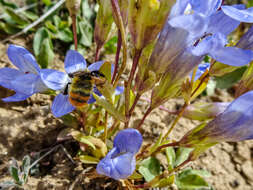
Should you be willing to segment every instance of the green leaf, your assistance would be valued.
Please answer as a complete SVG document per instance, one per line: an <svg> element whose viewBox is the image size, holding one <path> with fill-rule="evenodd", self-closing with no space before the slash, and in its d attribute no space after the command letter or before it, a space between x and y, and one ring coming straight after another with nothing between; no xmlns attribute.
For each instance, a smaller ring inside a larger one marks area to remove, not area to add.
<svg viewBox="0 0 253 190"><path fill-rule="evenodd" d="M49 33L47 29L43 27L42 27L40 28L39 28L37 32L35 34L33 44L33 48L36 58L40 53L40 49L44 40L44 39L49 38Z"/></svg>
<svg viewBox="0 0 253 190"><path fill-rule="evenodd" d="M138 170L143 176L147 182L151 181L153 179L158 175L159 175L161 171L159 159L158 161L157 159L153 157L150 157L142 161Z"/></svg>
<svg viewBox="0 0 253 190"><path fill-rule="evenodd" d="M52 2L50 1L52 0L42 0L42 1L46 6L50 6Z"/></svg>
<svg viewBox="0 0 253 190"><path fill-rule="evenodd" d="M168 147L164 150L166 151L166 156L168 165L168 169L169 171L173 169L175 165L176 158L176 154L173 147Z"/></svg>
<svg viewBox="0 0 253 190"><path fill-rule="evenodd" d="M144 178L143 177L143 176L135 171L134 172L130 177L127 178L129 179L136 180Z"/></svg>
<svg viewBox="0 0 253 190"><path fill-rule="evenodd" d="M6 8L5 10L6 14L8 14L11 18L11 19L17 23L18 24L24 26L28 24L30 23L26 20L26 18L22 16L20 15L22 14L15 13L14 10L10 9L11 8Z"/></svg>
<svg viewBox="0 0 253 190"><path fill-rule="evenodd" d="M209 186L207 182L200 176L189 171L190 170L186 170L177 175L176 180L176 185L177 185L179 189L185 190L189 190L194 189L192 190L203 188L208 188Z"/></svg>
<svg viewBox="0 0 253 190"><path fill-rule="evenodd" d="M181 147L177 150L176 155L176 161L174 166L177 166L184 162L189 156L190 152L194 149L190 148L187 148Z"/></svg>
<svg viewBox="0 0 253 190"><path fill-rule="evenodd" d="M91 21L94 16L95 16L94 13L94 12L91 8L89 4L88 0L83 0L82 3L82 10L81 8L83 16L90 21Z"/></svg>
<svg viewBox="0 0 253 190"><path fill-rule="evenodd" d="M104 48L106 53L109 54L115 54L117 50L117 40L118 40L117 36L112 37L109 41L108 39L108 42L105 43Z"/></svg>
<svg viewBox="0 0 253 190"><path fill-rule="evenodd" d="M14 9L18 8L18 7L15 3L9 2L5 0L0 0L0 4L1 4L6 7L8 7Z"/></svg>
<svg viewBox="0 0 253 190"><path fill-rule="evenodd" d="M18 32L20 30L18 29L12 25L7 23L1 22L0 23L0 30L1 30L8 34L14 34Z"/></svg>
<svg viewBox="0 0 253 190"><path fill-rule="evenodd" d="M97 164L100 160L97 158L91 156L85 155L80 155L79 157L80 161L86 164Z"/></svg>
<svg viewBox="0 0 253 190"><path fill-rule="evenodd" d="M242 67L238 69L221 77L216 77L215 80L217 84L216 87L219 88L224 89L229 88L234 85L234 84L240 80L243 75L243 74L247 68L248 67Z"/></svg>
<svg viewBox="0 0 253 190"><path fill-rule="evenodd" d="M85 20L78 22L79 29L81 38L79 41L79 43L87 47L91 46L92 45L93 35L93 29L89 23Z"/></svg>
<svg viewBox="0 0 253 190"><path fill-rule="evenodd" d="M90 141L91 137L92 136L87 136L84 134L80 132L75 130L76 131L72 131L71 134L76 141L77 139L77 141L85 144L89 146L93 149L95 150L96 148L94 144Z"/></svg>
<svg viewBox="0 0 253 190"><path fill-rule="evenodd" d="M155 150L156 152L156 150L161 143L162 141L163 134L160 134L160 135L158 139L155 144L151 147L150 151L149 151L151 155Z"/></svg>
<svg viewBox="0 0 253 190"><path fill-rule="evenodd" d="M53 62L54 56L53 47L51 39L48 37L43 40L42 45L40 48L40 50L39 54L37 58L38 58L38 62L42 69L43 68L47 68L49 64L51 64Z"/></svg>
<svg viewBox="0 0 253 190"><path fill-rule="evenodd" d="M61 22L61 18L57 15L54 15L53 18L53 22L56 27L59 28Z"/></svg>
<svg viewBox="0 0 253 190"><path fill-rule="evenodd" d="M22 14L23 15L27 18L33 21L37 20L39 18L38 15L35 14L35 13L28 11L23 11Z"/></svg>
<svg viewBox="0 0 253 190"><path fill-rule="evenodd" d="M211 175L208 171L204 170L198 170L190 169L186 169L184 170L183 171L184 175L188 175L193 174L198 175L202 177L207 177L205 178L211 177Z"/></svg>
<svg viewBox="0 0 253 190"><path fill-rule="evenodd" d="M164 187L168 187L172 185L174 183L175 179L175 175L173 175L168 177L167 177L160 180L158 184L157 186L156 184L156 187L160 187L160 188Z"/></svg>
<svg viewBox="0 0 253 190"><path fill-rule="evenodd" d="M51 32L56 33L58 32L57 27L53 25L51 21L47 21L46 20L45 25Z"/></svg>
<svg viewBox="0 0 253 190"><path fill-rule="evenodd" d="M110 83L111 81L111 68L112 66L110 62L106 62L100 67L99 71L103 74L104 74L106 78Z"/></svg>
<svg viewBox="0 0 253 190"><path fill-rule="evenodd" d="M28 175L29 177L29 173L31 161L30 157L27 155L23 158L23 159L22 163L21 168L24 173L23 180L25 184L27 181Z"/></svg>
<svg viewBox="0 0 253 190"><path fill-rule="evenodd" d="M14 166L10 166L9 170L10 172L10 174L15 181L16 184L21 185L22 183L20 179L19 178L19 169L18 168Z"/></svg>
<svg viewBox="0 0 253 190"><path fill-rule="evenodd" d="M93 95L96 100L96 104L97 104L101 106L109 112L107 113L109 113L117 119L123 122L125 122L125 118L124 115L123 115L116 110L113 105L106 101L105 99L101 98L94 93L93 94Z"/></svg>
<svg viewBox="0 0 253 190"><path fill-rule="evenodd" d="M61 41L66 42L68 43L73 41L73 36L72 31L68 28L64 28L66 29L60 30L55 34L55 37L61 40Z"/></svg>

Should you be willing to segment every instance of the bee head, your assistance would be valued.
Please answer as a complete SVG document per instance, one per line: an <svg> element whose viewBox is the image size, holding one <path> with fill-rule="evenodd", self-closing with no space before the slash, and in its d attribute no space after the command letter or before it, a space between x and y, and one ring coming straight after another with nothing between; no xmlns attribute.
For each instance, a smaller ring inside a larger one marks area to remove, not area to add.
<svg viewBox="0 0 253 190"><path fill-rule="evenodd" d="M96 85L103 85L106 81L105 75L98 71L92 71L91 74L92 78L94 81Z"/></svg>

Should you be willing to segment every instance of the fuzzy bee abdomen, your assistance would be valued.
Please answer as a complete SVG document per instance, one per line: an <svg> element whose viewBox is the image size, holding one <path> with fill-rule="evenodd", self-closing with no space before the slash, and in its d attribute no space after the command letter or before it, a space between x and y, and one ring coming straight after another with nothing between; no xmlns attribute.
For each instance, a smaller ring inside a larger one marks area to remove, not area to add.
<svg viewBox="0 0 253 190"><path fill-rule="evenodd" d="M93 80L88 79L87 75L85 79L82 77L75 77L72 82L69 93L69 100L72 105L80 108L86 106L93 88L92 81Z"/></svg>

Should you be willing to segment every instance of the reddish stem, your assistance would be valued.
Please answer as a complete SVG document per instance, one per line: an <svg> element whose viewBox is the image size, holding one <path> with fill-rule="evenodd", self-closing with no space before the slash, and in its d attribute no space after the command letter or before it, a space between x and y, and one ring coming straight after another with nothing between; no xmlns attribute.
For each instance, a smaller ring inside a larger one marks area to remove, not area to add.
<svg viewBox="0 0 253 190"><path fill-rule="evenodd" d="M114 72L112 78L111 84L113 84L114 80L115 80L119 65L120 49L121 51L122 42L122 38L120 30L118 30L118 34L117 49L115 59L115 65Z"/></svg>
<svg viewBox="0 0 253 190"><path fill-rule="evenodd" d="M75 50L77 50L77 44L78 46L77 38L76 23L76 15L72 15L71 17L72 19L72 27L74 39Z"/></svg>
<svg viewBox="0 0 253 190"><path fill-rule="evenodd" d="M151 107L150 106L144 115L138 126L137 125L136 129L140 129L140 128L143 124L147 116L152 112L153 108Z"/></svg>
<svg viewBox="0 0 253 190"><path fill-rule="evenodd" d="M99 59L100 55L100 48L101 50L100 46L97 46L96 51L95 57L95 61L96 63Z"/></svg>
<svg viewBox="0 0 253 190"><path fill-rule="evenodd" d="M141 96L138 92L135 98L134 102L129 111L129 116L130 118L132 114L137 104L137 103Z"/></svg>

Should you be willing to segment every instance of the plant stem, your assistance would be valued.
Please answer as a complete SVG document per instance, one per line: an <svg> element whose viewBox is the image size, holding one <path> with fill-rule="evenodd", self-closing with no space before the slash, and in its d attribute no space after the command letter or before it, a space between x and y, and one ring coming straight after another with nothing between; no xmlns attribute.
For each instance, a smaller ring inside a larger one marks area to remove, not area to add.
<svg viewBox="0 0 253 190"><path fill-rule="evenodd" d="M115 21L117 26L120 31L121 35L123 50L123 60L121 66L114 82L114 85L112 86L116 87L119 80L122 74L125 69L127 60L127 45L126 38L125 29L122 17L119 6L118 1L119 0L111 0L112 7L115 14Z"/></svg>
<svg viewBox="0 0 253 190"><path fill-rule="evenodd" d="M97 46L96 48L95 61L96 62L99 60L100 56L100 51L101 47Z"/></svg>
<svg viewBox="0 0 253 190"><path fill-rule="evenodd" d="M126 129L128 126L129 121L130 117L129 114L130 98L130 92L132 84L137 67L139 61L140 55L141 57L142 50L137 50L136 48L135 53L135 55L134 55L132 67L130 73L129 79L126 86L125 101L125 111L126 121L127 119L125 126Z"/></svg>
<svg viewBox="0 0 253 190"><path fill-rule="evenodd" d="M167 138L174 128L179 120L183 114L185 110L188 105L188 104L185 103L184 105L177 116L172 125L168 131L163 138L163 141L167 139Z"/></svg>
<svg viewBox="0 0 253 190"><path fill-rule="evenodd" d="M107 123L108 117L108 113L106 110L105 115L105 119L104 132L104 141L106 144L107 134L108 136Z"/></svg>
<svg viewBox="0 0 253 190"><path fill-rule="evenodd" d="M131 107L128 114L130 120L130 118L137 104L139 99L140 99L141 95L138 93L137 92L134 102Z"/></svg>
<svg viewBox="0 0 253 190"><path fill-rule="evenodd" d="M77 50L78 40L77 42L77 37L76 22L76 15L73 15L71 16L72 20L72 27L74 40L75 50Z"/></svg>
<svg viewBox="0 0 253 190"><path fill-rule="evenodd" d="M112 85L114 81L118 70L119 64L120 51L121 49L122 43L122 39L121 34L119 29L118 32L118 36L117 45L117 49L115 59L115 66L111 82Z"/></svg>
<svg viewBox="0 0 253 190"><path fill-rule="evenodd" d="M150 106L144 115L138 126L137 125L136 129L140 129L140 128L143 124L147 116L152 112L153 108L151 107Z"/></svg>

